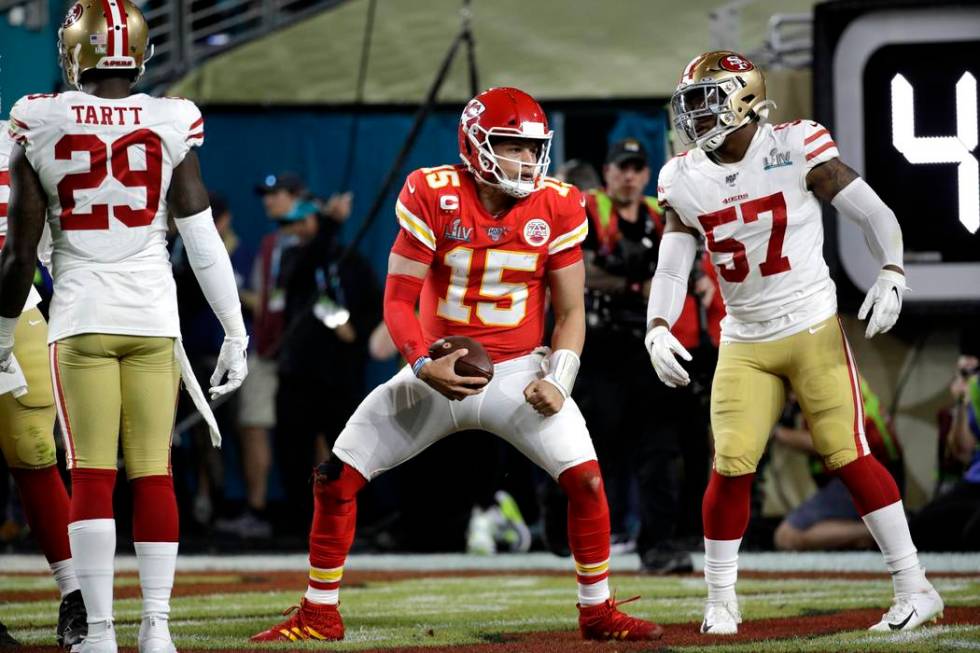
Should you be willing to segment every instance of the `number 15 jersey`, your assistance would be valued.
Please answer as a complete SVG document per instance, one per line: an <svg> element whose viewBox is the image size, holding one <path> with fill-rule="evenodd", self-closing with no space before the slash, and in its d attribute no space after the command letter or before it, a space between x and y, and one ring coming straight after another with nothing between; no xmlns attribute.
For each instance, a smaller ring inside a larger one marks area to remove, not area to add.
<svg viewBox="0 0 980 653"><path fill-rule="evenodd" d="M719 165L698 148L669 160L660 173L658 184L659 202L673 209L684 224L704 234L728 313L722 322L722 340L763 341L786 337L823 321L837 312L836 290L823 257L823 228L819 200L806 188L806 176L813 167L840 156L828 130L813 121L799 121L777 125L760 125L741 162Z"/></svg>
<svg viewBox="0 0 980 653"><path fill-rule="evenodd" d="M582 196L576 187L545 177L539 190L520 200L500 216L490 216L481 204L477 183L463 165L418 169L409 175L396 203L396 215L401 229L392 252L429 265L420 300L420 321L427 344L445 336L460 335L474 338L482 344L495 364L527 354L542 343L548 283L547 273L581 261L581 243L587 235L588 225Z"/></svg>
<svg viewBox="0 0 980 653"><path fill-rule="evenodd" d="M167 197L174 168L182 162L190 148L203 144L203 119L193 102L175 98L155 98L142 94L119 99L104 99L78 91L59 94L26 96L16 103L10 113L9 135L22 146L47 195L53 249L51 267L55 288L50 310L49 342L84 333L180 337L175 287L166 246L167 224Z"/></svg>

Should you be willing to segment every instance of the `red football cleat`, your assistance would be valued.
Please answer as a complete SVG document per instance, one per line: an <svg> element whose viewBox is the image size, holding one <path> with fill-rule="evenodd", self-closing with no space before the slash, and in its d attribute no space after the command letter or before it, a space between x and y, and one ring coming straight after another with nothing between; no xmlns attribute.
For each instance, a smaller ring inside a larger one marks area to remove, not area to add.
<svg viewBox="0 0 980 653"><path fill-rule="evenodd" d="M638 641L659 640L663 634L663 628L655 623L630 616L619 611L617 606L638 599L638 596L621 602L616 602L615 598L607 599L604 603L591 606L578 606L580 611L579 620L580 631L585 640L607 640Z"/></svg>
<svg viewBox="0 0 980 653"><path fill-rule="evenodd" d="M249 641L258 642L275 642L309 640L335 641L344 639L344 625L337 605L311 603L304 598L299 606L293 606L284 611L284 615L294 613L287 620L269 629L252 636Z"/></svg>

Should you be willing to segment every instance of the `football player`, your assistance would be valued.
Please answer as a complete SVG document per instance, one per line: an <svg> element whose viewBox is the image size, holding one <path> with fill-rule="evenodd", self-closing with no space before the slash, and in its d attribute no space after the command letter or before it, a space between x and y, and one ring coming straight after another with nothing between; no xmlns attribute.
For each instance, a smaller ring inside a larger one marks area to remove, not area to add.
<svg viewBox="0 0 980 653"><path fill-rule="evenodd" d="M18 488L25 515L32 532L48 562L62 598L57 629L58 645L66 649L80 642L86 631L86 612L71 557L67 528L69 511L69 498L57 468L54 435L55 410L50 373L47 361L47 324L37 307L41 297L32 286L22 312L26 317L17 324L16 347L13 351L27 382L26 391L0 394L0 448ZM7 135L7 123L0 120L0 245L5 240L9 194L8 171L9 153L13 143Z"/></svg>
<svg viewBox="0 0 980 653"><path fill-rule="evenodd" d="M214 225L194 148L203 143L203 119L192 101L132 94L131 86L141 75L148 52L147 22L130 0L81 0L71 7L59 32L60 61L68 84L78 91L21 98L10 111L9 133L15 142L10 159L10 194L7 241L0 257L0 371L8 368L13 343L21 337L18 323L33 277L38 239L47 220L53 243L51 271L54 281L48 337L50 366L72 480L68 538L87 613L88 633L79 646L80 651L117 651L112 619L113 563L116 536L112 502L119 439L133 496L133 532L143 599L139 651L175 651L167 624L178 542L178 522L169 453L180 373L209 423L214 422L182 352L174 282L165 243L168 209L173 214L204 293L226 333L210 389L214 397L235 389L246 374L245 351L247 342L231 263Z"/></svg>
<svg viewBox="0 0 980 653"><path fill-rule="evenodd" d="M895 602L872 631L907 630L942 616L943 603L920 566L895 481L869 452L856 365L837 315L836 290L822 256L823 234L820 199L859 224L880 264L880 273L859 311L859 319L869 317L865 337L888 331L898 318L905 289L901 230L895 216L863 179L841 161L829 130L807 119L773 126L765 121L769 108L763 75L748 59L734 52L718 51L699 55L686 67L671 102L677 134L695 148L669 161L660 172L658 193L668 221L649 301L647 347L658 377L670 387L686 385L690 377L676 358L692 359L669 331L681 309L698 236L703 234L717 271L728 314L722 323L722 342L711 394L711 420L715 446L713 469L703 502L707 599L701 633L734 635L741 619L735 591L738 549L749 517L750 490L757 463L784 402L784 381L793 387L812 433L814 446L829 468L844 482L884 557L894 582Z"/></svg>
<svg viewBox="0 0 980 653"><path fill-rule="evenodd" d="M584 420L571 395L584 339L584 268L580 247L588 228L583 198L576 188L546 177L552 134L543 111L534 98L515 88L496 88L481 93L465 106L458 129L461 164L419 169L409 174L394 209L401 229L390 254L383 315L395 345L410 364L371 393L356 410L334 445L332 458L316 471L308 589L298 611L288 620L254 636L253 641L344 638L344 625L337 609L345 559L354 537L357 492L370 480L409 459L450 433L470 429L486 430L504 438L556 479L569 498L569 539L577 573L580 632L585 639L647 640L661 637L661 627L619 612L608 588L610 537L609 514L598 463ZM429 344L449 334L470 336L485 346L496 370L492 380L455 375L454 363L468 351L462 348L435 361L426 356ZM541 347L547 291L556 319L549 350ZM419 316L414 310L421 297Z"/></svg>

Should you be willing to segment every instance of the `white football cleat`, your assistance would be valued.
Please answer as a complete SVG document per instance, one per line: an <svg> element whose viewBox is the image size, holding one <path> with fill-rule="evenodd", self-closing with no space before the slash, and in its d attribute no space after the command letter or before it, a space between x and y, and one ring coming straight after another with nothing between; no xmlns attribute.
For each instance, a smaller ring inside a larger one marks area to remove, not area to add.
<svg viewBox="0 0 980 653"><path fill-rule="evenodd" d="M927 591L896 595L893 604L887 613L883 615L882 620L868 629L872 631L885 632L911 630L925 623L937 621L943 617L944 602L933 587Z"/></svg>
<svg viewBox="0 0 980 653"><path fill-rule="evenodd" d="M117 653L117 644L115 635L115 631L110 620L106 628L100 632L93 634L92 629L93 624L88 624L89 632L81 641L70 648L71 653Z"/></svg>
<svg viewBox="0 0 980 653"><path fill-rule="evenodd" d="M705 614L699 631L703 634L716 635L732 635L738 633L738 625L742 621L737 599L727 601L717 600L708 600L705 605Z"/></svg>
<svg viewBox="0 0 980 653"><path fill-rule="evenodd" d="M139 653L177 653L171 638L167 617L157 614L152 614L144 617L139 630L138 647Z"/></svg>

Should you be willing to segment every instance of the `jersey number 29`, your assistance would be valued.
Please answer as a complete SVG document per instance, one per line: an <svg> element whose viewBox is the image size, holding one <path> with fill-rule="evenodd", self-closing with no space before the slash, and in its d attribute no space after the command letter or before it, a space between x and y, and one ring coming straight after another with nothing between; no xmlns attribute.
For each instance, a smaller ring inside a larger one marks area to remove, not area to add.
<svg viewBox="0 0 980 653"><path fill-rule="evenodd" d="M123 185L129 188L146 188L146 208L136 208L126 205L112 205L113 216L128 227L143 227L151 224L158 210L161 192L162 168L162 146L160 136L148 129L141 129L122 136L108 145L95 134L66 134L55 144L55 160L72 160L73 153L80 152L89 154L89 167L87 171L68 174L57 185L61 211L60 217L62 230L105 230L109 228L109 204L92 204L90 213L75 213L75 191L100 188L109 173ZM130 148L140 145L144 148L146 165L144 170L132 170L130 163Z"/></svg>

